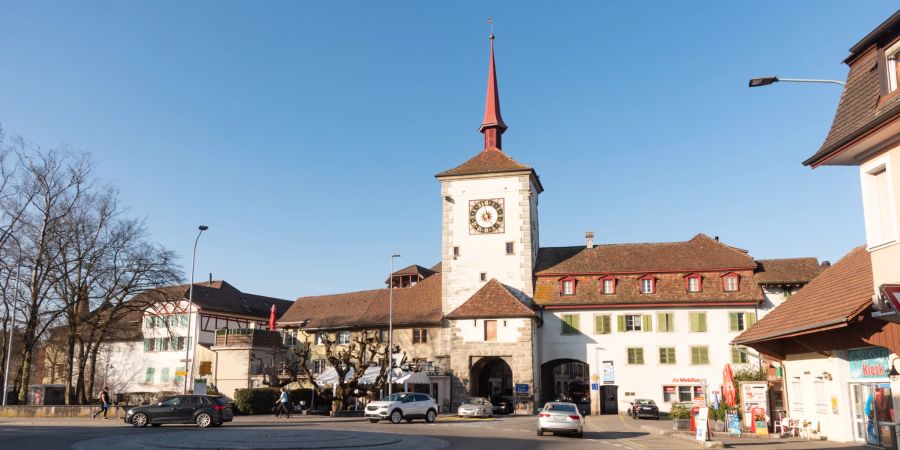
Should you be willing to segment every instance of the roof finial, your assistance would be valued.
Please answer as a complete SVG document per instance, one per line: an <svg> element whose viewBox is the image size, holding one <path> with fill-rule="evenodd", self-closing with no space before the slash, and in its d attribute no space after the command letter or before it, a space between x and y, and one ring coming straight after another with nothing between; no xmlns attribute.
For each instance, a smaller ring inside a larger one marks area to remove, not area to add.
<svg viewBox="0 0 900 450"><path fill-rule="evenodd" d="M500 112L499 93L497 85L496 72L494 58L494 47L493 20L490 16L487 22L491 25L490 44L491 42L485 113L483 121L479 131L483 133L485 141L484 150L499 150L501 147L501 135L507 128L506 124L504 123Z"/></svg>

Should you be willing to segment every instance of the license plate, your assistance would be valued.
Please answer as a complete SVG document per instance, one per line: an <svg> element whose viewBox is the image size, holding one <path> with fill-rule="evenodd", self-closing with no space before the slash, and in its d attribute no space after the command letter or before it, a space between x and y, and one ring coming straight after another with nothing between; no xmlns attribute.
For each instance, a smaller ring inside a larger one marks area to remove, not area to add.
<svg viewBox="0 0 900 450"><path fill-rule="evenodd" d="M551 421L556 422L565 422L566 420L566 418L565 417L555 416L556 417L551 417Z"/></svg>

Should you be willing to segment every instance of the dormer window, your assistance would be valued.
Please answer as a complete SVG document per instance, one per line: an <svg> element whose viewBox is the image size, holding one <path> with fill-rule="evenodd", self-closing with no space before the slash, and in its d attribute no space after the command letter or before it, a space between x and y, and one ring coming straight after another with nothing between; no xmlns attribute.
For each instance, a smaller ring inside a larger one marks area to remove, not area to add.
<svg viewBox="0 0 900 450"><path fill-rule="evenodd" d="M655 292L656 284L656 279L649 275L639 278L640 288L640 292L643 294L652 294Z"/></svg>
<svg viewBox="0 0 900 450"><path fill-rule="evenodd" d="M575 289L576 279L573 277L567 277L560 280L560 295L575 295Z"/></svg>
<svg viewBox="0 0 900 450"><path fill-rule="evenodd" d="M898 64L900 64L900 40L898 42L890 46L884 51L885 75L885 89L888 94L898 90L898 76L900 76L900 70L898 70Z"/></svg>
<svg viewBox="0 0 900 450"><path fill-rule="evenodd" d="M687 292L694 293L701 292L702 288L702 278L699 274L691 274L685 277L686 289Z"/></svg>
<svg viewBox="0 0 900 450"><path fill-rule="evenodd" d="M723 290L727 292L734 292L739 291L739 280L740 276L735 273L729 273L722 276L723 283Z"/></svg>
<svg viewBox="0 0 900 450"><path fill-rule="evenodd" d="M604 295L611 295L615 294L616 288L616 278L612 276L607 276L600 279L601 287L601 293Z"/></svg>

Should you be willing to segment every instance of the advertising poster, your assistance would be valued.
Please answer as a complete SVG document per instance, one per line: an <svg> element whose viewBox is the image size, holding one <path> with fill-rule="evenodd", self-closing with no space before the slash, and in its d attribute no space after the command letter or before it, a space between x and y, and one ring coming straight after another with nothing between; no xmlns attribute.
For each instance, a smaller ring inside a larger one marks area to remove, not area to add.
<svg viewBox="0 0 900 450"><path fill-rule="evenodd" d="M602 361L602 372L603 384L615 384L614 368L613 361Z"/></svg>
<svg viewBox="0 0 900 450"><path fill-rule="evenodd" d="M705 407L700 407L695 420L696 428L696 432L695 436L696 440L701 441L708 441L708 420L709 408Z"/></svg>
<svg viewBox="0 0 900 450"><path fill-rule="evenodd" d="M751 428L753 419L752 410L755 408L762 408L763 412L769 410L767 402L768 400L767 383L763 382L745 382L740 384L741 400L741 411L744 417L744 423L746 427Z"/></svg>
<svg viewBox="0 0 900 450"><path fill-rule="evenodd" d="M729 435L736 436L740 436L742 431L740 417L738 414L727 414L727 430Z"/></svg>

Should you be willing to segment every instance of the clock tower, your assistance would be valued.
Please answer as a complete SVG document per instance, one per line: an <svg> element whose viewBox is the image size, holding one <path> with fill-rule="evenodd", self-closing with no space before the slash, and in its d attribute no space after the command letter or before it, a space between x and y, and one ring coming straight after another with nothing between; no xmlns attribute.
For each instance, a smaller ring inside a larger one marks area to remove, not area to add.
<svg viewBox="0 0 900 450"><path fill-rule="evenodd" d="M490 54L485 114L479 131L484 134L484 147L479 153L459 166L436 175L441 184L442 218L442 285L443 311L445 315L452 312L493 279L506 286L515 297L530 305L533 292L533 270L538 248L538 195L543 189L533 168L517 162L502 150L501 137L507 127L501 116L494 57L494 34L490 38Z"/></svg>

